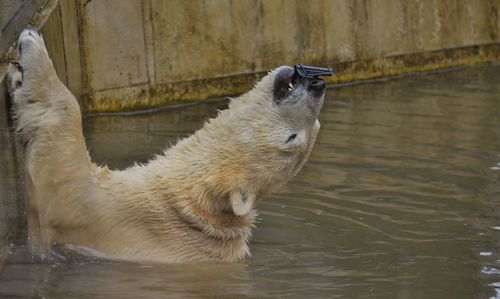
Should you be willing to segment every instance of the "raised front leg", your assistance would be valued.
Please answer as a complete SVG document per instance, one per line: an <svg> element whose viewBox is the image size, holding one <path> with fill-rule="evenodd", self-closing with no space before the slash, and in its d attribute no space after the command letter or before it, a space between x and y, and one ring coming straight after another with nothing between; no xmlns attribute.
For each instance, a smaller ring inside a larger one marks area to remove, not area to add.
<svg viewBox="0 0 500 299"><path fill-rule="evenodd" d="M64 238L63 232L69 227L77 227L82 224L81 213L86 210L85 189L92 186L95 167L90 161L83 138L80 109L75 98L58 77L47 52L43 38L36 30L28 28L21 33L18 42L20 55L18 63L13 63L9 75L14 84L12 92L14 117L16 134L24 159L24 177L27 195L29 242L35 253L39 253L42 257L48 253L52 245Z"/></svg>

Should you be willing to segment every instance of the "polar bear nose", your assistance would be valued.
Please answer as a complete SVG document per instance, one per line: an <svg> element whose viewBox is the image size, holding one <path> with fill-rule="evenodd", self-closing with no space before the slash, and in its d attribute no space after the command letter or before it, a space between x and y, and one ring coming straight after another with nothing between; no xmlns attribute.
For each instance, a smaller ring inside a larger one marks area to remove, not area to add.
<svg viewBox="0 0 500 299"><path fill-rule="evenodd" d="M308 86L308 90L312 91L315 96L319 96L322 95L322 94L326 88L326 83L324 80L317 78L315 78L311 80Z"/></svg>

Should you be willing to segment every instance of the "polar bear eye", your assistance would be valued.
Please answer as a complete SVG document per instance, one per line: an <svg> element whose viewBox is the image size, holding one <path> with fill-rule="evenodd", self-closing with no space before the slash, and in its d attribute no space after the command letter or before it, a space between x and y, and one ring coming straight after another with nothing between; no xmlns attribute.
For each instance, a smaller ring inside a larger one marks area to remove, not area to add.
<svg viewBox="0 0 500 299"><path fill-rule="evenodd" d="M290 135L287 140L286 143L288 143L294 140L297 136L297 134L293 133L295 134Z"/></svg>

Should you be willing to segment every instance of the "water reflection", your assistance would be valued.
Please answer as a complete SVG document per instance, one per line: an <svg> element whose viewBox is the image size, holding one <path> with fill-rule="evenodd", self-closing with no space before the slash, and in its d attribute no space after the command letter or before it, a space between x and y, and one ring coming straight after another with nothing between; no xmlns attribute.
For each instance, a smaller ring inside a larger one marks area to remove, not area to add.
<svg viewBox="0 0 500 299"><path fill-rule="evenodd" d="M45 265L32 264L22 257L22 247L18 246L12 259L0 276L0 295L15 296L118 298L199 297L274 297L413 298L462 298L498 296L500 277L500 251L499 172L494 167L500 163L500 101L500 66L485 66L452 72L411 77L399 80L339 88L329 90L321 116L322 127L316 147L302 172L279 192L261 203L259 221L251 245L252 257L240 265L201 265L151 266L94 261L62 262ZM119 168L129 166L132 160L145 161L180 137L188 135L225 104L204 104L185 110L169 110L154 114L130 117L96 117L86 119L86 136L94 160Z"/></svg>

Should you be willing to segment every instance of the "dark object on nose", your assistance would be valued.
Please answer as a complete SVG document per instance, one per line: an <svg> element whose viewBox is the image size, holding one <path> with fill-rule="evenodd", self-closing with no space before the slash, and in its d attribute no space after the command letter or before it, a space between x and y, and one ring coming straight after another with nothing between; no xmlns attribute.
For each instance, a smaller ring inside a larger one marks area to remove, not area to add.
<svg viewBox="0 0 500 299"><path fill-rule="evenodd" d="M334 74L332 69L330 68L317 67L313 66L308 66L300 64L298 64L294 66L295 74L293 75L298 75L298 76L303 78L318 79L319 76L333 76Z"/></svg>

